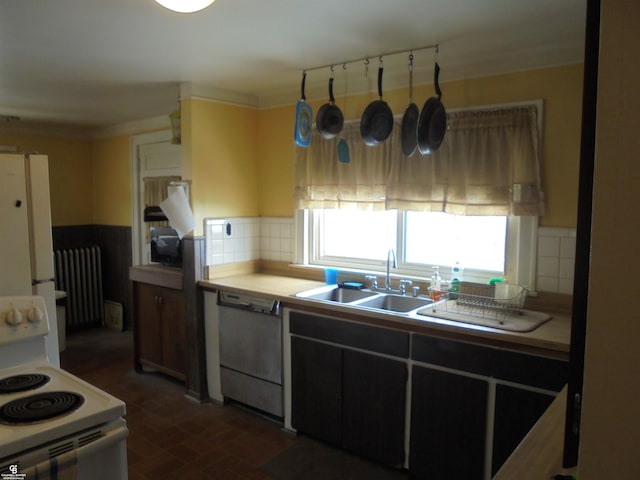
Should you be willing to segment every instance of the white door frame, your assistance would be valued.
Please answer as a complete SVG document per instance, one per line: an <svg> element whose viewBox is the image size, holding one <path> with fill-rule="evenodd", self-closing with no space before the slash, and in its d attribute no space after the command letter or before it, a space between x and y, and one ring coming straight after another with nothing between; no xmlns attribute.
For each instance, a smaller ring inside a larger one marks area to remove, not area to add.
<svg viewBox="0 0 640 480"><path fill-rule="evenodd" d="M172 135L171 129L132 136L131 141L130 159L132 203L131 202L132 214L132 266L141 265L143 256L140 250L142 244L139 237L139 233L141 229L139 214L139 209L142 203L140 187L140 173L138 152L142 145L167 141L171 141Z"/></svg>

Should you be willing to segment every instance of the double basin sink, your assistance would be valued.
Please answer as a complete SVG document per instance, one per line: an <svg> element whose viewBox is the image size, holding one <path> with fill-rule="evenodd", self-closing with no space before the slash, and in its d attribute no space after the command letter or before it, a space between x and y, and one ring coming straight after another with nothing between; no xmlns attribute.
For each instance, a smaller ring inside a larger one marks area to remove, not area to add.
<svg viewBox="0 0 640 480"><path fill-rule="evenodd" d="M345 288L340 288L335 285L328 285L298 293L297 292L296 297L327 302L332 302L342 304L379 310L401 314L406 314L426 307L434 303L431 299L424 297L414 297L392 293L381 292L365 289L361 290Z"/></svg>
<svg viewBox="0 0 640 480"><path fill-rule="evenodd" d="M475 310L466 314L457 313L455 309L448 310L446 300L433 302L430 298L422 296L414 297L394 292L379 291L379 290L341 288L336 285L327 285L313 289L297 293L295 297L317 301L327 304L339 304L350 307L362 308L422 320L428 317L433 317L463 324L471 324L498 329L520 332L530 332L549 320L552 316L539 312L533 312L525 310L503 310L499 309ZM442 302L443 308L437 306Z"/></svg>

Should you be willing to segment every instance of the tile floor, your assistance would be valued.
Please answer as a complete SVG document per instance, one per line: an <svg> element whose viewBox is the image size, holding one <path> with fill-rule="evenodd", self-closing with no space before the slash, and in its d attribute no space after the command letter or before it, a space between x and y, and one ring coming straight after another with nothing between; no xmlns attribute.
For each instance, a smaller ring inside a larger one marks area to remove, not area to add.
<svg viewBox="0 0 640 480"><path fill-rule="evenodd" d="M139 374L133 370L132 338L130 332L121 333L102 329L93 329L67 336L67 349L60 355L63 368L125 401L127 405L127 422L130 433L127 443L130 480L164 479L197 480L217 479L234 480L239 479L264 480L273 478L260 471L259 466L299 440L282 431L280 425L233 406L222 406L210 403L200 404L184 397L184 385L160 374L149 373Z"/></svg>

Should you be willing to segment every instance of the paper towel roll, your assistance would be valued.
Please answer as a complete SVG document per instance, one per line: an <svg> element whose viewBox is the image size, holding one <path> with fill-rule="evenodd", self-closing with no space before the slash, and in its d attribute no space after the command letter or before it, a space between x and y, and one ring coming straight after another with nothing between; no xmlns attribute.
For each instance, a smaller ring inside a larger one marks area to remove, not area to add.
<svg viewBox="0 0 640 480"><path fill-rule="evenodd" d="M172 194L159 205L162 210L168 219L170 224L177 232L180 239L195 228L195 220L187 198L183 189L181 188L175 190Z"/></svg>

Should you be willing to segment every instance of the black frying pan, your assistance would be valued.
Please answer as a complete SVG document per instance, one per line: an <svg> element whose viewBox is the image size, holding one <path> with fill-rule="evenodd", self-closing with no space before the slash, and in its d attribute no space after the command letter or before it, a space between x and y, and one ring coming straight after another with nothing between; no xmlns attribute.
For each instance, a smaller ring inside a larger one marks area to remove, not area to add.
<svg viewBox="0 0 640 480"><path fill-rule="evenodd" d="M401 135L402 151L405 156L411 156L415 151L417 147L417 126L420 112L418 106L412 101L413 85L413 55L410 55L410 59L409 70L410 74L409 83L409 102L410 102L403 115L402 122L402 130Z"/></svg>
<svg viewBox="0 0 640 480"><path fill-rule="evenodd" d="M417 126L418 147L421 154L426 155L438 149L442 142L446 131L446 111L440 99L442 95L438 81L440 68L436 61L434 76L434 84L437 97L430 97L425 103L421 111Z"/></svg>
<svg viewBox="0 0 640 480"><path fill-rule="evenodd" d="M371 146L377 145L385 141L390 134L393 126L393 114L390 108L386 102L382 100L382 84L383 68L379 66L378 73L378 92L380 99L372 102L368 105L362 115L360 128L362 137L366 145Z"/></svg>
<svg viewBox="0 0 640 480"><path fill-rule="evenodd" d="M330 99L329 103L322 105L318 111L316 117L316 126L318 130L325 139L333 139L342 131L344 120L343 115L339 108L335 104L335 99L333 93L333 77L331 77L329 81L329 93Z"/></svg>

